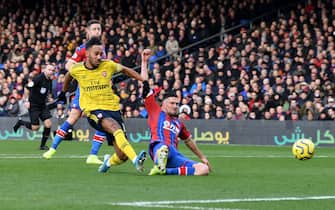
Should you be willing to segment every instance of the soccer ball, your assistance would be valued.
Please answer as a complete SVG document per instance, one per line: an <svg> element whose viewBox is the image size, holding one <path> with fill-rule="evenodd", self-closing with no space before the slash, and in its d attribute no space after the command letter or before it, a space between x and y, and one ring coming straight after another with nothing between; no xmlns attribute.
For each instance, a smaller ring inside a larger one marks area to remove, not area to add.
<svg viewBox="0 0 335 210"><path fill-rule="evenodd" d="M313 157L315 149L315 146L313 142L309 139L299 139L293 144L292 148L292 152L295 157L296 158L300 160L305 160L310 159Z"/></svg>

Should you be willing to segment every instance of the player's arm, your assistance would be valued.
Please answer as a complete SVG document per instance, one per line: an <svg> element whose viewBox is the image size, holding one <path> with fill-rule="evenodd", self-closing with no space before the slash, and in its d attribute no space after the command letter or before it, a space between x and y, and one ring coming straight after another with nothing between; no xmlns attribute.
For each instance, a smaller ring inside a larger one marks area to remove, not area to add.
<svg viewBox="0 0 335 210"><path fill-rule="evenodd" d="M73 65L77 63L76 61L71 58L69 59L68 60L65 65L65 69L69 70Z"/></svg>
<svg viewBox="0 0 335 210"><path fill-rule="evenodd" d="M56 102L60 101L64 103L65 104L67 103L66 94L66 93L69 88L69 86L73 78L70 73L71 72L67 72L65 76L65 77L62 90L56 98Z"/></svg>
<svg viewBox="0 0 335 210"><path fill-rule="evenodd" d="M67 91L69 88L69 86L71 82L73 79L73 78L70 73L71 72L67 72L65 76L63 85L62 92L65 92L63 93L67 92Z"/></svg>
<svg viewBox="0 0 335 210"><path fill-rule="evenodd" d="M115 84L119 83L128 79L130 78L128 76L121 73L113 75L112 79L112 83Z"/></svg>
<svg viewBox="0 0 335 210"><path fill-rule="evenodd" d="M145 49L142 53L141 69L141 74L139 74L134 70L125 66L124 66L120 64L121 68L121 72L137 80L142 82L146 80L148 80L148 74L147 69L148 61L150 54L151 51L149 49Z"/></svg>
<svg viewBox="0 0 335 210"><path fill-rule="evenodd" d="M206 164L209 168L211 171L211 167L209 162L205 155L202 153L198 147L195 142L192 138L191 134L186 128L186 127L182 121L181 123L181 131L179 135L179 136L184 142L189 149L200 159L202 163Z"/></svg>
<svg viewBox="0 0 335 210"><path fill-rule="evenodd" d="M73 65L84 60L85 57L84 48L78 47L75 51L71 58L66 62L65 67L68 70L70 70Z"/></svg>
<svg viewBox="0 0 335 210"><path fill-rule="evenodd" d="M148 81L149 77L148 68L148 61L150 57L151 53L151 50L149 49L144 49L141 55L141 75L144 79L145 81L143 82L142 93L143 98L146 98L149 94L151 92L150 87Z"/></svg>
<svg viewBox="0 0 335 210"><path fill-rule="evenodd" d="M184 140L185 143L188 148L200 159L202 163L206 164L209 168L211 171L211 166L207 158L206 157L200 150L194 141L191 137L190 135L186 140Z"/></svg>
<svg viewBox="0 0 335 210"><path fill-rule="evenodd" d="M145 79L143 80L147 80L149 79L148 66L148 61L150 57L151 53L151 50L150 49L147 49L143 50L143 51L141 55L141 76Z"/></svg>
<svg viewBox="0 0 335 210"><path fill-rule="evenodd" d="M156 93L152 90L150 88L148 81L149 77L148 70L148 61L150 57L151 53L151 50L149 49L144 49L141 55L141 61L142 59L141 66L141 75L145 80L143 83L142 97L144 98L144 103L146 110L147 108L148 114L149 116L153 116L155 113L159 113L161 110L161 109L158 103L156 102L155 97Z"/></svg>
<svg viewBox="0 0 335 210"><path fill-rule="evenodd" d="M119 64L121 67L121 72L126 75L139 81L143 82L144 80L144 78L138 73L134 70L125 66L124 66L120 64Z"/></svg>

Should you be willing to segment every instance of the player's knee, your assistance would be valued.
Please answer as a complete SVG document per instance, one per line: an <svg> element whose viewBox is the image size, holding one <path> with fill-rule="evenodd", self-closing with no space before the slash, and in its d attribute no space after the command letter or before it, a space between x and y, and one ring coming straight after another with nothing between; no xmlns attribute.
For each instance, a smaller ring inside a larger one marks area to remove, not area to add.
<svg viewBox="0 0 335 210"><path fill-rule="evenodd" d="M81 115L81 111L76 109L72 109L69 116L67 120L69 124L74 125L80 117Z"/></svg>
<svg viewBox="0 0 335 210"><path fill-rule="evenodd" d="M51 128L52 124L52 121L49 119L48 119L44 121L44 126L47 128Z"/></svg>
<svg viewBox="0 0 335 210"><path fill-rule="evenodd" d="M112 132L114 132L120 129L120 126L117 124L112 123L110 127Z"/></svg>
<svg viewBox="0 0 335 210"><path fill-rule="evenodd" d="M121 128L119 124L114 120L110 118L104 118L102 121L102 125L104 129L110 133L114 133L116 131Z"/></svg>
<svg viewBox="0 0 335 210"><path fill-rule="evenodd" d="M31 130L36 131L38 131L40 127L39 125L32 125Z"/></svg>
<svg viewBox="0 0 335 210"><path fill-rule="evenodd" d="M195 169L195 175L201 176L205 176L209 174L209 167L205 164L201 163L197 163L199 164L194 165Z"/></svg>
<svg viewBox="0 0 335 210"><path fill-rule="evenodd" d="M120 157L118 158L123 161L124 161L124 162L128 160L128 158L125 154Z"/></svg>

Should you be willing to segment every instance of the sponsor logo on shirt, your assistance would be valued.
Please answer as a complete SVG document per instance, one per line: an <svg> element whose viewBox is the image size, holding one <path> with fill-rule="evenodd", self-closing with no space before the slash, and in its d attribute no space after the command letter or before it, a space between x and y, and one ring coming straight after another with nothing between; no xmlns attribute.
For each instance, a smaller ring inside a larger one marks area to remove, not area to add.
<svg viewBox="0 0 335 210"><path fill-rule="evenodd" d="M163 124L163 128L168 130L176 134L179 134L180 130L175 124L170 123L170 121L164 121Z"/></svg>

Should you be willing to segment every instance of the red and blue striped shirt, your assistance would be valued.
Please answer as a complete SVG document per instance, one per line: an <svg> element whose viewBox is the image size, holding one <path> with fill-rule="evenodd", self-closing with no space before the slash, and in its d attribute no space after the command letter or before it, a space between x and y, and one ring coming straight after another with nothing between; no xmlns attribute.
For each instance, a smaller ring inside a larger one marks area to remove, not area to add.
<svg viewBox="0 0 335 210"><path fill-rule="evenodd" d="M179 119L175 117L170 116L163 111L161 109L160 105L156 102L155 98L155 94L151 94L145 99L144 104L147 110L148 114L148 123L150 128L151 134L151 144L157 142L161 142L168 146L172 146L173 147L178 148L178 138L185 140L189 138L191 134L186 128L183 122Z"/></svg>
<svg viewBox="0 0 335 210"><path fill-rule="evenodd" d="M79 62L85 61L86 59L86 43L83 44L76 48L75 52L74 53L70 59L78 63ZM105 50L103 50L103 54L102 58L105 59L107 58Z"/></svg>

